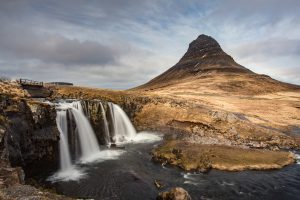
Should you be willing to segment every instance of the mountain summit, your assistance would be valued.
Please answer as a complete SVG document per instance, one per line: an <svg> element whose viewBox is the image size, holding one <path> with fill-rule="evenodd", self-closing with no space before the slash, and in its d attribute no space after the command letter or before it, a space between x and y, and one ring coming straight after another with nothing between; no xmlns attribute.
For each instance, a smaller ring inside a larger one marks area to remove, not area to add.
<svg viewBox="0 0 300 200"><path fill-rule="evenodd" d="M224 72L225 71L245 73L250 73L251 71L243 67L235 62L233 58L224 52L218 42L213 38L209 36L202 34L195 40L190 43L187 51L177 64L172 68L179 69L183 69L193 74L197 73L201 73L209 71L220 71Z"/></svg>
<svg viewBox="0 0 300 200"><path fill-rule="evenodd" d="M205 74L218 73L249 73L254 74L253 72L235 62L233 58L229 55L224 52L219 44L215 39L209 36L202 34L197 37L198 38L190 43L187 51L178 63L162 74L145 84L146 85L152 85L158 83L180 79L184 78L193 77Z"/></svg>
<svg viewBox="0 0 300 200"><path fill-rule="evenodd" d="M149 81L150 82L133 89L152 90L172 90L176 91L183 90L185 91L190 90L196 91L205 90L224 92L232 92L250 94L258 94L277 91L288 90L298 88L300 87L275 80L265 75L261 75L257 74L235 62L233 58L224 52L218 42L212 37L203 34L198 36L198 38L191 42L187 51L178 63L160 75Z"/></svg>

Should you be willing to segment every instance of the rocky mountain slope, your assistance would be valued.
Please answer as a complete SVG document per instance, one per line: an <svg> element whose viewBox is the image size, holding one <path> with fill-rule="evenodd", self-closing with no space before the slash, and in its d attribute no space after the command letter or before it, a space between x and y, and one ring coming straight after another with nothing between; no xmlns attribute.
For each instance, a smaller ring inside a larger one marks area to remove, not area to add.
<svg viewBox="0 0 300 200"><path fill-rule="evenodd" d="M299 86L294 85L281 82L273 79L268 76L257 74L235 62L233 58L224 52L216 40L209 36L204 35L200 35L197 39L190 43L187 51L177 64L176 64L165 72L151 80L149 82L134 89L147 90L162 90L176 87L183 90L186 89L201 90L204 88L209 88L214 90L233 92L240 94L257 94L280 91L299 89Z"/></svg>
<svg viewBox="0 0 300 200"><path fill-rule="evenodd" d="M219 72L242 73L252 74L254 73L242 66L235 62L233 58L224 52L216 40L209 36L204 35L200 35L197 39L190 43L187 51L184 55L179 61L179 62L165 72L158 76L153 79L147 83L137 88L145 88L170 82L175 81L175 82L181 80L185 78L198 76L214 72Z"/></svg>

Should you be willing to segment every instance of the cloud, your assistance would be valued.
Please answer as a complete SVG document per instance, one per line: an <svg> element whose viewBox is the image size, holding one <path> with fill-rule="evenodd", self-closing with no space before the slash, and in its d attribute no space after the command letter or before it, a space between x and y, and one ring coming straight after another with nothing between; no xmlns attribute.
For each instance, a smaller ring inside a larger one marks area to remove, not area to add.
<svg viewBox="0 0 300 200"><path fill-rule="evenodd" d="M219 18L219 17L223 17L223 22L232 23L236 22L239 24L244 24L240 22L246 22L248 23L243 25L247 26L252 25L256 25L276 24L284 18L292 18L299 22L299 17L300 15L298 11L300 4L300 2L296 0L288 0L284 1L280 0L263 0L265 1L257 0L248 1L232 0L227 0L225 1L217 1L215 8L212 14Z"/></svg>
<svg viewBox="0 0 300 200"><path fill-rule="evenodd" d="M268 57L272 57L274 56L279 57L292 56L296 56L300 55L300 39L293 39L277 38L273 38L271 39L263 40L245 44L242 44L235 49L233 50L237 52L236 54L241 58L252 58L254 57L262 59L268 56Z"/></svg>
<svg viewBox="0 0 300 200"><path fill-rule="evenodd" d="M55 63L67 65L103 65L116 62L120 54L120 49L108 46L92 41L80 41L76 39L71 39L58 35L40 34L40 35L27 31L15 29L10 30L0 29L0 51L2 55L11 57L17 59L39 60L48 63Z"/></svg>
<svg viewBox="0 0 300 200"><path fill-rule="evenodd" d="M81 0L49 1L27 0L23 1L11 0L9 1L0 1L0 73L14 77L24 77L49 81L68 81L83 85L124 89L136 86L145 82L166 70L177 62L186 51L189 43L202 33L210 35L217 39L225 51L234 57L236 61L259 73L266 73L282 80L290 80L300 84L300 80L296 78L294 74L299 74L299 66L300 14L298 10L300 2L296 0L282 1L278 0L252 1L226 0L193 0L181 1L147 0L143 1L135 0L87 1Z"/></svg>

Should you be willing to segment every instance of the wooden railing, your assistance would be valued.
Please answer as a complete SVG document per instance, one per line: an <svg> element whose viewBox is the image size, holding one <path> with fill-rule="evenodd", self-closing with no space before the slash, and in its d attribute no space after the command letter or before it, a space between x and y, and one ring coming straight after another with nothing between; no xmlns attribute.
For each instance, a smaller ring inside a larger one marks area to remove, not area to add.
<svg viewBox="0 0 300 200"><path fill-rule="evenodd" d="M35 86L42 87L43 86L43 82L35 81L27 79L20 79L19 81L22 86Z"/></svg>

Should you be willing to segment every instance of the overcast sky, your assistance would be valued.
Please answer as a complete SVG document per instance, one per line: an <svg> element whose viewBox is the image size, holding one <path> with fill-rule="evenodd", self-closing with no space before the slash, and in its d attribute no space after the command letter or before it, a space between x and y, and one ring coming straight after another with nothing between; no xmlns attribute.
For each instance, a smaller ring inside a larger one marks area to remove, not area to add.
<svg viewBox="0 0 300 200"><path fill-rule="evenodd" d="M300 0L292 0L187 0L183 1L175 0L78 0L18 0L0 0L0 75L15 78L22 77L42 81L66 81L80 85L107 88L122 89L130 88L146 82L176 64L186 51L189 43L201 34L206 34L215 38L220 44L224 51L229 54L239 63L255 72L267 74L274 78L292 83L300 84Z"/></svg>

